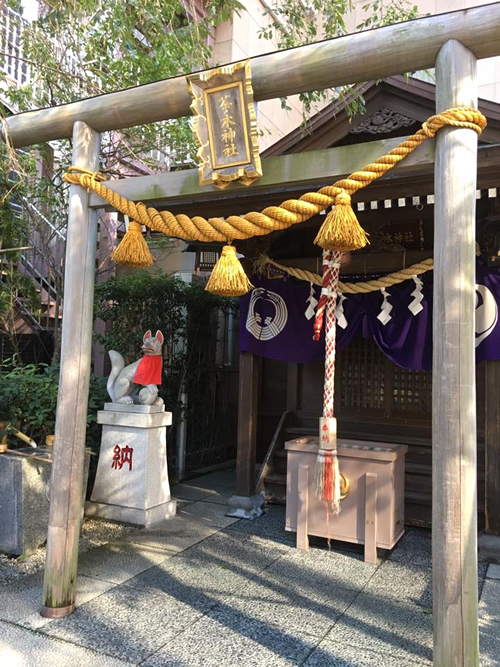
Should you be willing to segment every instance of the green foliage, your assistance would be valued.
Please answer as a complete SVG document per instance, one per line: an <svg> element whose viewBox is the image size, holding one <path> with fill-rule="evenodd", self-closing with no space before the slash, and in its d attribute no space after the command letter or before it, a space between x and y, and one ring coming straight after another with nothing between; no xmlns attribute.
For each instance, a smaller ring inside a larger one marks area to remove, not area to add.
<svg viewBox="0 0 500 667"><path fill-rule="evenodd" d="M194 3L186 3L182 0L107 0L53 0L42 4L42 16L31 25L23 24L21 53L30 71L30 81L23 86L15 87L6 82L6 75L0 73L4 103L18 112L57 105L201 69L209 65L212 53L209 38L215 27L243 7L237 0L209 0L205 5L205 16L201 16ZM7 248L29 245L30 232L42 224L24 204L25 198L45 214L56 229L66 229L68 188L61 178L71 162L72 141L64 140L54 147L42 146L16 152L8 143L0 142L0 245ZM188 118L102 134L101 169L113 175L129 175L132 168L164 169L150 154L154 148L165 152L172 166L192 162L196 151ZM21 295L27 307L33 304L33 291L24 279L15 276L16 253L0 255L0 261L10 263L9 276L0 280L0 326L16 348L13 325L15 300ZM37 250L45 254L46 264L50 266L51 248L40 243L42 235L37 235ZM10 208L12 201L24 208L22 219L14 218ZM40 157L45 161L44 177L39 175ZM19 2L13 1L9 6L19 11Z"/></svg>
<svg viewBox="0 0 500 667"><path fill-rule="evenodd" d="M18 303L22 303L31 312L38 317L41 307L40 296L35 284L30 278L20 273L11 265L7 264L3 272L2 279L0 283L0 332L4 333L10 336L13 330L15 320L17 316L16 308Z"/></svg>
<svg viewBox="0 0 500 667"><path fill-rule="evenodd" d="M276 41L279 49L287 49L314 42L323 39L341 36L347 33L345 20L346 16L355 9L353 0L311 0L307 2L300 0L277 0L272 6L265 10L264 15L268 17L269 24L260 30L259 37ZM369 15L357 26L357 30L374 28L419 17L418 6L412 5L406 0L373 0L363 6L363 10ZM327 100L338 100L345 103L346 112L349 117L363 113L365 109L364 99L355 86L341 86L334 89L301 93L299 98L303 105L303 124L306 124L315 104ZM281 101L283 109L290 110L287 99L283 97Z"/></svg>
<svg viewBox="0 0 500 667"><path fill-rule="evenodd" d="M122 277L114 277L96 287L95 306L95 317L111 323L111 332L104 334L96 334L96 339L108 349L116 349L130 362L136 359L141 348L143 334L148 328L155 332L160 329L164 336L164 360L167 373L171 372L182 375L189 360L186 341L195 342L205 339L211 332L211 313L218 309L226 310L232 306L232 301L215 296L207 292L198 283L190 284L173 275L142 271Z"/></svg>
<svg viewBox="0 0 500 667"><path fill-rule="evenodd" d="M55 417L59 379L59 365L34 364L20 365L17 358L5 362L0 367L0 421L21 422L21 431L32 437L38 444L43 444L46 436L55 432ZM87 423L88 427L87 436L88 444L93 445L97 440L96 418L97 410L102 408L105 397L105 380L92 376L90 381L88 415Z"/></svg>
<svg viewBox="0 0 500 667"><path fill-rule="evenodd" d="M406 0L392 0L389 4L385 3L381 0L373 0L365 4L362 8L367 15L361 23L356 26L356 30L362 30L380 27L404 21L412 20L424 16L419 12L418 5L413 5Z"/></svg>
<svg viewBox="0 0 500 667"><path fill-rule="evenodd" d="M209 38L216 26L243 7L238 0L210 0L205 6L205 16L200 16L194 5L180 0L109 0L104 4L99 0L52 0L43 16L22 31L23 56L30 64L33 79L23 87L7 89L6 98L18 111L57 105L198 70L208 66L212 55ZM113 173L122 173L131 162L157 166L146 154L153 149L168 150L174 160L183 163L193 159L195 151L188 118L124 130L120 133L104 133L102 149L103 167ZM60 172L58 162L65 168L70 162L70 142L62 142L62 152L56 156L56 177Z"/></svg>
<svg viewBox="0 0 500 667"><path fill-rule="evenodd" d="M243 7L238 0L210 0L205 4L203 17L194 3L187 3L182 0L114 0L52 0L42 4L42 16L32 24L24 24L21 34L21 53L30 71L30 81L19 88L6 83L6 75L0 73L3 100L8 107L18 112L63 104L80 99L143 84L205 68L210 65L212 53L210 36L218 24ZM0 146L0 172L7 177L14 174L16 183L0 181L0 203L8 202L14 193L21 205L20 193L41 210L49 213L51 224L62 230L66 228L68 188L61 177L71 163L71 140L57 142L55 150L42 146L16 153L11 146ZM162 151L172 167L193 162L196 151L188 117L102 134L101 169L114 176L129 175L131 169L164 169L150 154L153 149ZM38 174L37 158L46 155L45 177ZM19 3L15 1L9 4L19 11ZM30 213L27 209L25 215L31 226Z"/></svg>
<svg viewBox="0 0 500 667"><path fill-rule="evenodd" d="M58 378L59 369L55 366L51 367L44 365L29 364L24 366L17 364L15 359L1 365L0 402L0 418L14 423L21 422L21 430L35 439L43 437L54 432L55 416L55 409L57 400Z"/></svg>

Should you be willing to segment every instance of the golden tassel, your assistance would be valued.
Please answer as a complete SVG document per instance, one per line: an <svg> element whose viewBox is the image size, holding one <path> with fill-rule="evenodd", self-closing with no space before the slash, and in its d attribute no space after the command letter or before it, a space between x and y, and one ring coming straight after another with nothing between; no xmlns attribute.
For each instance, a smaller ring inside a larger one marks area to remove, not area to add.
<svg viewBox="0 0 500 667"><path fill-rule="evenodd" d="M113 253L111 257L117 264L137 268L149 267L153 265L154 260L147 243L142 233L142 225L135 221L131 221L125 234L122 240Z"/></svg>
<svg viewBox="0 0 500 667"><path fill-rule="evenodd" d="M223 247L221 256L213 269L205 289L215 295L230 297L242 296L251 290L253 286L250 282L237 256L235 247L231 245L227 245Z"/></svg>
<svg viewBox="0 0 500 667"><path fill-rule="evenodd" d="M360 225L352 208L350 195L344 192L337 195L333 209L328 214L315 239L314 243L326 250L333 250L346 252L362 248L366 246L368 242L367 234Z"/></svg>

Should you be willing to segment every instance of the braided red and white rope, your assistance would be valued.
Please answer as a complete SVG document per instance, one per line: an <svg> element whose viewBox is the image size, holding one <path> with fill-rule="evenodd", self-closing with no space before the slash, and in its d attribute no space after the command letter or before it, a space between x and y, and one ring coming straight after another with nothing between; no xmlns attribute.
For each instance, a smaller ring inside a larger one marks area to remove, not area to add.
<svg viewBox="0 0 500 667"><path fill-rule="evenodd" d="M336 349L336 318L337 288L339 277L342 252L336 251L332 251L327 261L328 265L328 276L326 300L325 346L325 369L323 403L323 417L334 417L334 391L335 371Z"/></svg>
<svg viewBox="0 0 500 667"><path fill-rule="evenodd" d="M323 408L323 416L320 420L320 445L316 464L315 479L315 485L317 494L334 515L340 511L340 474L338 465L336 423L334 416L334 394L336 343L336 312L337 290L342 252L326 250L323 255L323 286L314 327L315 339L318 340L325 317L325 366Z"/></svg>

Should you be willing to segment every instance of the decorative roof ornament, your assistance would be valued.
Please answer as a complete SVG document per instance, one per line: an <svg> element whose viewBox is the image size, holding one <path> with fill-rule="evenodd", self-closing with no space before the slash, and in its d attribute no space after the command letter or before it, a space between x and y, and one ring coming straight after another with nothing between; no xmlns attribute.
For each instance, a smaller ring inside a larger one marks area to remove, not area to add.
<svg viewBox="0 0 500 667"><path fill-rule="evenodd" d="M350 134L359 134L363 133L374 134L381 134L390 133L396 130L404 127L408 127L419 121L387 108L382 108L350 130Z"/></svg>

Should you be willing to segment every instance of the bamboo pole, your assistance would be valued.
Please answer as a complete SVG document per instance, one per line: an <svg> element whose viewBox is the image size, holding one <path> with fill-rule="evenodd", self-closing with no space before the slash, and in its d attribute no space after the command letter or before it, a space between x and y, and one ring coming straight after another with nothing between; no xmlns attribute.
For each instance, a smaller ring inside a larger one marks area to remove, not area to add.
<svg viewBox="0 0 500 667"><path fill-rule="evenodd" d="M472 50L479 59L500 55L500 2L488 5L420 19L353 34L280 52L266 54L251 59L254 97L258 101L343 85L380 79L391 75L433 67L439 49L450 39L456 39ZM74 122L81 120L100 132L189 115L191 101L185 75L56 107L31 111L5 119L12 143L16 147L70 137Z"/></svg>
<svg viewBox="0 0 500 667"><path fill-rule="evenodd" d="M82 487L91 355L97 214L88 207L89 193L78 186L70 186L65 272L64 313L62 328L61 368L57 408L51 484L51 495L43 599L42 615L50 618L66 616L74 610L79 537L82 518ZM73 165L98 171L99 161L100 135L82 122L76 122L73 131Z"/></svg>
<svg viewBox="0 0 500 667"><path fill-rule="evenodd" d="M434 665L441 667L474 667L478 665L476 445L475 346L474 314L475 310L475 228L477 136L473 130L445 128L438 133L436 141L433 339L433 581ZM436 59L436 112L452 107L477 105L476 60L474 54L457 41L451 40L443 46Z"/></svg>

